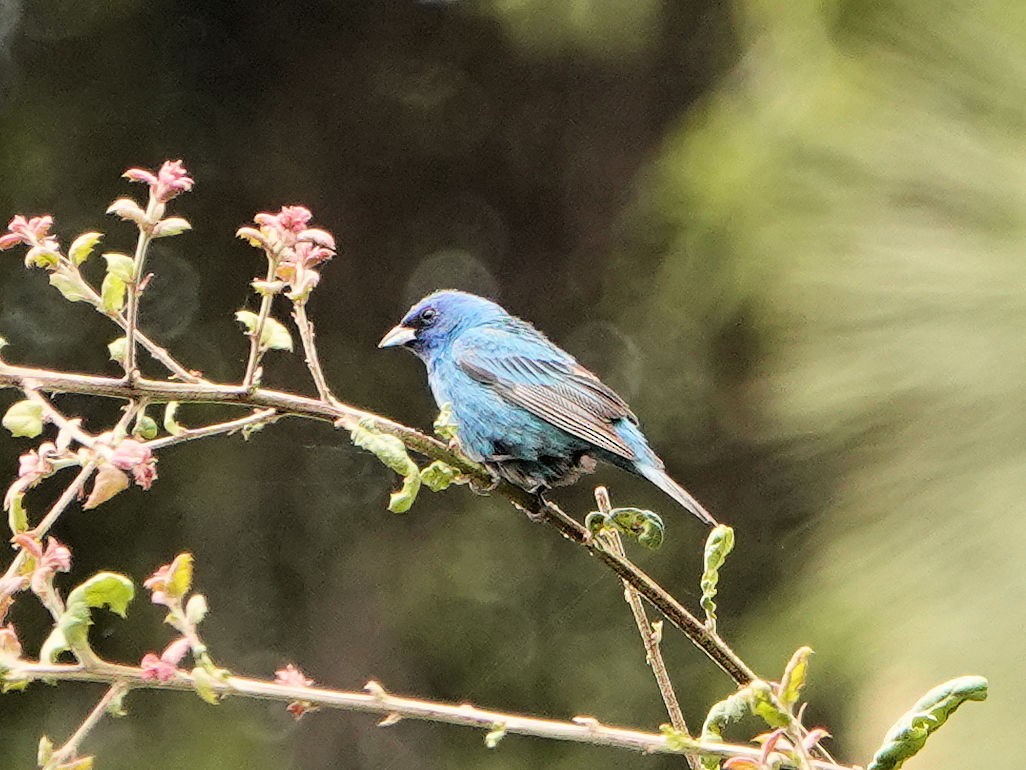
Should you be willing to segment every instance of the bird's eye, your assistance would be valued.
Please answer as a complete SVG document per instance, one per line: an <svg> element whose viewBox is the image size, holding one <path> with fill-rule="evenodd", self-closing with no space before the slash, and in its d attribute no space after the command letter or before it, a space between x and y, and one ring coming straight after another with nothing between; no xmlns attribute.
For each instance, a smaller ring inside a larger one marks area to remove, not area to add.
<svg viewBox="0 0 1026 770"><path fill-rule="evenodd" d="M433 323L437 316L437 311L433 308L430 307L423 310L420 315L421 322L425 325L429 325Z"/></svg>

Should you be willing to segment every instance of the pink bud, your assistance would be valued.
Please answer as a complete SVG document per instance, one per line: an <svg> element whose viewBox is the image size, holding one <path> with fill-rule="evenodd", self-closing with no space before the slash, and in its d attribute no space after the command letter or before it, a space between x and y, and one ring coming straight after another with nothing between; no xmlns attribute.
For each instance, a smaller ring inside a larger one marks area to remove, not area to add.
<svg viewBox="0 0 1026 770"><path fill-rule="evenodd" d="M27 555L37 560L41 559L43 555L43 547L41 542L26 533L20 533L11 538L12 543L24 550Z"/></svg>
<svg viewBox="0 0 1026 770"><path fill-rule="evenodd" d="M16 660L21 657L22 647L12 624L0 628L0 661L7 660L7 661Z"/></svg>
<svg viewBox="0 0 1026 770"><path fill-rule="evenodd" d="M147 653L142 659L140 663L140 668L142 669L141 678L145 680L151 680L165 682L173 680L177 673L177 667L172 663L166 662L153 653Z"/></svg>
<svg viewBox="0 0 1026 770"><path fill-rule="evenodd" d="M282 669L275 671L275 683L281 685L296 687L309 687L314 683L312 679L307 678L299 669L292 664L288 664Z"/></svg>
<svg viewBox="0 0 1026 770"><path fill-rule="evenodd" d="M123 470L130 470L135 465L149 461L152 456L151 450L144 444L132 438L125 438L116 446L110 459L115 466Z"/></svg>
<svg viewBox="0 0 1026 770"><path fill-rule="evenodd" d="M157 177L151 172L143 169L134 168L126 170L122 176L133 182L144 183L148 185L153 186L157 184Z"/></svg>
<svg viewBox="0 0 1026 770"><path fill-rule="evenodd" d="M43 566L52 572L69 572L71 567L71 551L52 536L47 538L47 545L41 560Z"/></svg>
<svg viewBox="0 0 1026 770"><path fill-rule="evenodd" d="M160 657L162 661L176 667L182 660L186 654L190 651L191 647L189 640L184 637L180 637L168 645Z"/></svg>

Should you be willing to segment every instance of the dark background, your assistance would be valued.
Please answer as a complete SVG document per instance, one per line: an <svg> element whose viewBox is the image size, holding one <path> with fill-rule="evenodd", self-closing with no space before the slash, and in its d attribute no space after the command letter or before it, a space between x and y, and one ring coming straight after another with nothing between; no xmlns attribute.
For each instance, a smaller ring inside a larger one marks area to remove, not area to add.
<svg viewBox="0 0 1026 770"><path fill-rule="evenodd" d="M1023 678L1023 461L1026 289L1024 10L1016 3L839 2L672 2L665 0L283 3L0 0L0 215L53 213L64 244L84 230L105 230L105 249L131 250L134 231L101 213L113 198L144 192L117 178L124 169L182 157L198 185L173 205L195 231L154 245L142 326L190 366L221 382L240 379L247 347L231 313L256 305L247 283L264 269L261 255L232 236L256 212L302 202L341 245L310 304L327 375L341 398L426 429L435 414L419 363L374 345L413 301L434 288L459 287L489 295L542 328L628 398L672 474L738 532L738 548L721 575L721 630L750 664L773 679L798 645L815 647L808 723L829 725L840 757L865 765L887 726L931 685L966 672L992 677L992 701L966 708L909 767L957 768L995 764L1022 732L1009 685ZM422 497L406 516L384 510L394 476L327 426L282 422L253 437L201 441L163 451L153 492L133 489L94 512L69 511L54 532L76 555L67 587L104 568L142 579L183 549L196 554L198 585L212 605L203 630L217 661L241 674L266 677L291 660L324 686L357 690L371 677L395 692L561 718L587 713L605 722L655 729L666 718L617 582L591 558L502 502L461 488ZM490 752L477 731L406 722L383 731L368 716L320 711L295 724L280 706L231 699L215 709L188 695L132 693L128 719L104 722L86 743L103 768L671 768L680 761L510 736ZM0 260L0 328L8 361L115 374L104 347L117 331L85 306L68 304L12 252ZM29 766L41 733L61 743L101 694L99 687L38 685L0 700L3 766ZM686 604L697 605L703 530L644 482L604 469L615 502L653 507L669 521L668 542L660 552L631 555ZM98 612L93 641L102 655L132 662L171 639L160 610L139 596L125 621ZM690 724L731 691L730 681L669 630L663 646ZM301 355L269 354L267 384L311 393ZM45 612L24 597L11 616L32 652L46 633ZM115 406L64 395L57 404L100 431ZM587 482L555 498L580 517L592 506ZM6 439L0 446L11 475L28 441ZM186 406L179 419L196 426L226 412ZM60 484L31 494L29 514L39 516Z"/></svg>

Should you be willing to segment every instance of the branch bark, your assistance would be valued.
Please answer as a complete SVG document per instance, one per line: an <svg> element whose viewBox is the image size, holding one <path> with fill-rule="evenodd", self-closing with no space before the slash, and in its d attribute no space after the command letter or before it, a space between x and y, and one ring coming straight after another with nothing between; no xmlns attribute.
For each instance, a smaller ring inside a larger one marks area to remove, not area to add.
<svg viewBox="0 0 1026 770"><path fill-rule="evenodd" d="M13 366L0 362L0 388L36 389L52 393L64 392L128 400L141 399L148 403L217 403L275 410L281 414L331 422L340 427L352 429L362 420L369 420L377 430L397 437L411 450L429 458L445 462L487 486L494 481L484 468L451 450L437 439L376 414L336 401L329 402L275 390L204 382L186 383L139 378L133 381L101 376L63 373L28 367ZM585 527L553 504L504 481L495 490L516 506L549 524L571 541L585 548L637 591L741 687L758 677L716 633L712 632L651 578L627 559L600 546Z"/></svg>

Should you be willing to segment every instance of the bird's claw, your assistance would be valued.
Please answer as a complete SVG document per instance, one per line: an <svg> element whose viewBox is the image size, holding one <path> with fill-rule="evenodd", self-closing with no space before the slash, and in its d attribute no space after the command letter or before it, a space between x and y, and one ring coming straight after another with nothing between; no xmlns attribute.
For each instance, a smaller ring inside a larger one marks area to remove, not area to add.
<svg viewBox="0 0 1026 770"><path fill-rule="evenodd" d="M469 486L474 493L481 495L486 495L495 490L499 485L501 478L495 470L486 466L486 470L490 477L490 481L486 483L475 477L470 477Z"/></svg>

